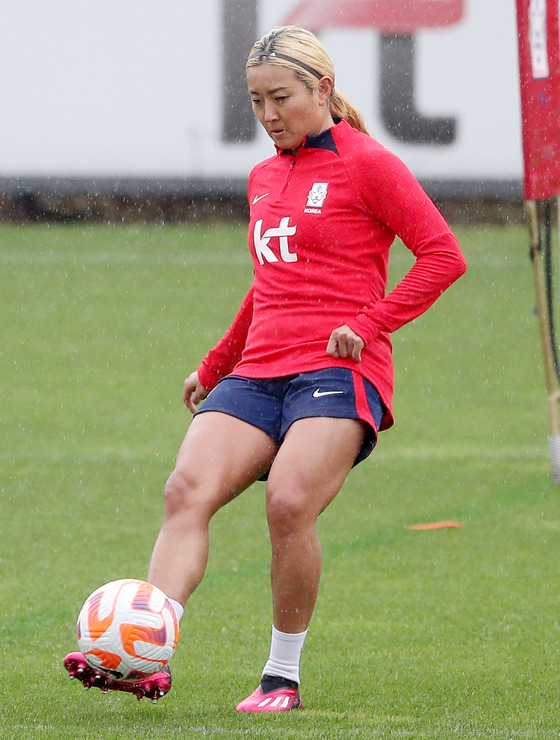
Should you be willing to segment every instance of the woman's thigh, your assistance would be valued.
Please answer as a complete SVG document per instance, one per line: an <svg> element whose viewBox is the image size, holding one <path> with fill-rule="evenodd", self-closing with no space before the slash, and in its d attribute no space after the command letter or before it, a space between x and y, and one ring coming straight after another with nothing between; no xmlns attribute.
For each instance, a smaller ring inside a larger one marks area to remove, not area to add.
<svg viewBox="0 0 560 740"><path fill-rule="evenodd" d="M246 422L223 413L210 411L194 417L179 451L173 476L179 476L187 493L194 493L201 505L209 506L212 511L216 511L258 479L269 469L278 449L277 443L263 431Z"/></svg>
<svg viewBox="0 0 560 740"><path fill-rule="evenodd" d="M361 420L325 417L312 417L298 420L291 425L274 460L269 474L267 494L270 503L273 499L282 498L287 504L289 499L294 507L301 508L311 517L317 517L337 495L354 463L363 441L365 432L365 425Z"/></svg>

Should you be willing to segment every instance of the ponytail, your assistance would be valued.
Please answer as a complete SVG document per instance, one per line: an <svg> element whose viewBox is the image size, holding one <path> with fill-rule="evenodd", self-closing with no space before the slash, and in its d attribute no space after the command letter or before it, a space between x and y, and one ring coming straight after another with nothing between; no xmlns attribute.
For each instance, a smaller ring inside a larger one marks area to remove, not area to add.
<svg viewBox="0 0 560 740"><path fill-rule="evenodd" d="M337 117L345 120L354 128L364 133L369 135L363 118L360 112L353 106L345 95L335 90L332 95L329 104L331 115L335 118Z"/></svg>

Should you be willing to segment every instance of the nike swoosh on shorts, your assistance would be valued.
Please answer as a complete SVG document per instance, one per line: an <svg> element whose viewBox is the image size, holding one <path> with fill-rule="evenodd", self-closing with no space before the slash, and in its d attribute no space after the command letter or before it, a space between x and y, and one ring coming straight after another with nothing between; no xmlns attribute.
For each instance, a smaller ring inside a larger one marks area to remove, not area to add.
<svg viewBox="0 0 560 740"><path fill-rule="evenodd" d="M339 394L343 394L345 392L341 390L337 391L321 391L320 389L316 389L312 394L314 398L318 398L323 396Z"/></svg>

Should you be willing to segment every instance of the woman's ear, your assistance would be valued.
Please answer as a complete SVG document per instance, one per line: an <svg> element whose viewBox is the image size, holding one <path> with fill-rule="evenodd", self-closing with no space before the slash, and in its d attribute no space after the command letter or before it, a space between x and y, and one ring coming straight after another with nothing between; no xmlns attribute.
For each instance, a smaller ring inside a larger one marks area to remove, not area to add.
<svg viewBox="0 0 560 740"><path fill-rule="evenodd" d="M334 89L334 84L332 80L327 76L323 76L319 81L317 89L320 104L324 105L328 103Z"/></svg>

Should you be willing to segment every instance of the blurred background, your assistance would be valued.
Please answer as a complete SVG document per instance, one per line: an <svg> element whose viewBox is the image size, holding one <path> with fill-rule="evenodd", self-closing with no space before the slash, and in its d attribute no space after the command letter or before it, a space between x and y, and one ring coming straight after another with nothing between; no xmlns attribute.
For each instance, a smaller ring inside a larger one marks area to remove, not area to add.
<svg viewBox="0 0 560 740"><path fill-rule="evenodd" d="M13 0L0 4L0 99L2 103L2 136L0 142L0 219L25 219L125 221L136 219L179 220L209 216L245 217L245 183L250 167L273 152L270 140L255 126L246 92L244 66L253 41L271 28L286 23L304 24L318 33L334 60L337 73L336 85L361 109L372 135L403 158L450 219L506 219L521 212L522 162L515 7L509 0L260 0L80 0Z"/></svg>

